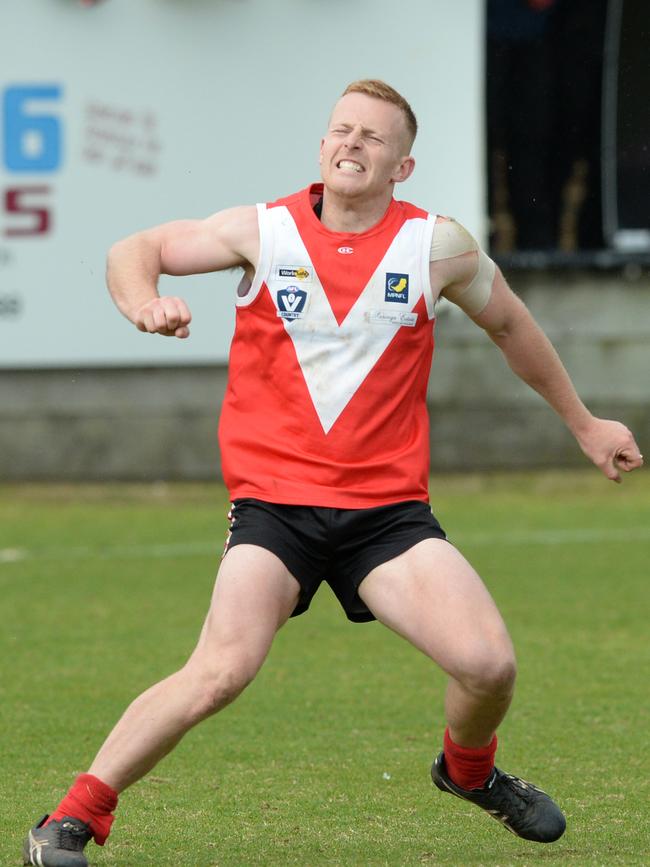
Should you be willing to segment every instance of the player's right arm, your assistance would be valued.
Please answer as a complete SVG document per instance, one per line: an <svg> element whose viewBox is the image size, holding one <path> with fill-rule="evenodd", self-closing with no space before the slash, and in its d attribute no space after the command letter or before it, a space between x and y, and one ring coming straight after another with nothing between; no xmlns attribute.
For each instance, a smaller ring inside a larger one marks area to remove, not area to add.
<svg viewBox="0 0 650 867"><path fill-rule="evenodd" d="M621 479L620 471L628 472L643 466L643 458L631 432L618 421L594 417L581 400L567 372L552 344L523 303L510 288L501 272L484 253L461 249L467 245L455 228L454 236L443 243L439 258L432 257L430 268L432 286L441 287L441 293L462 308L478 326L482 328L500 349L513 372L542 396L564 421L575 437L583 451L608 478L618 483ZM443 253L454 252L452 241L457 238L460 254L445 257ZM450 232L454 227L443 223Z"/></svg>
<svg viewBox="0 0 650 867"><path fill-rule="evenodd" d="M166 223L137 233L117 242L109 251L107 265L107 285L112 298L121 313L141 331L183 338L189 336L190 311L184 300L176 296L159 296L158 281L161 274L180 276L218 271L234 267L242 267L254 272L259 252L259 237L256 207L245 206L219 212L204 220L182 220Z"/></svg>

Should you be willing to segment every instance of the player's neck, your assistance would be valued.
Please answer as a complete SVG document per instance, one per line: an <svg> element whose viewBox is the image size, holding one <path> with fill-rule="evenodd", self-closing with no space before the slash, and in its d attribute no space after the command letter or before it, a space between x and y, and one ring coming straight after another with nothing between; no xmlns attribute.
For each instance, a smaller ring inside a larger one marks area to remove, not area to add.
<svg viewBox="0 0 650 867"><path fill-rule="evenodd" d="M362 200L352 197L342 197L325 189L323 196L323 202L320 217L321 223L328 229L335 232L354 233L360 233L366 231L379 222L383 217L390 204L392 195L384 195L371 200Z"/></svg>

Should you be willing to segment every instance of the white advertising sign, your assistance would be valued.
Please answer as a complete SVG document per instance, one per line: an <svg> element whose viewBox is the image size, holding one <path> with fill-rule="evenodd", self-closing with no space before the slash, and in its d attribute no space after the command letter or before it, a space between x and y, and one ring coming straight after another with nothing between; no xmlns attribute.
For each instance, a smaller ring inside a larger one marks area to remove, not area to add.
<svg viewBox="0 0 650 867"><path fill-rule="evenodd" d="M213 363L225 361L234 321L233 297L239 276L233 273L161 279L160 292L183 295L193 312L192 336L185 341L140 334L113 308L104 285L105 254L112 242L139 229L172 219L206 216L223 208L279 198L318 179L318 145L334 101L349 81L365 77L384 78L412 103L422 127L413 152L418 163L414 176L396 194L430 210L453 214L480 237L484 227L482 152L482 0L413 0L406 10L387 0L108 0L92 5L75 0L23 0L3 7L0 26L0 368Z"/></svg>

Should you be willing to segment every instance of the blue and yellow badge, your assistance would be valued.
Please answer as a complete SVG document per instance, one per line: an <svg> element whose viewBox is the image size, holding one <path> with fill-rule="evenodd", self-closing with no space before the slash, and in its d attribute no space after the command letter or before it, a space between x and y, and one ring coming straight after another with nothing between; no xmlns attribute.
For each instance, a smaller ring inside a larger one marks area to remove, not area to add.
<svg viewBox="0 0 650 867"><path fill-rule="evenodd" d="M385 301L408 303L409 275L397 273L386 273L385 292Z"/></svg>

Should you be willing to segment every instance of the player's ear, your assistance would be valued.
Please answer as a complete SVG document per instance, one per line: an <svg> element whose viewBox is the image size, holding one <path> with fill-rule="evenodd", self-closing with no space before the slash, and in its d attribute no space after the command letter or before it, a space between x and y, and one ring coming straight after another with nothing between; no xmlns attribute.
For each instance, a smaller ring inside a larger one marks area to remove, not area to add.
<svg viewBox="0 0 650 867"><path fill-rule="evenodd" d="M322 138L320 143L319 158L319 163L323 163L323 151L325 140L326 139Z"/></svg>
<svg viewBox="0 0 650 867"><path fill-rule="evenodd" d="M392 180L397 183L407 180L413 172L415 167L415 161L412 156L408 156L401 159L401 160L393 175Z"/></svg>

